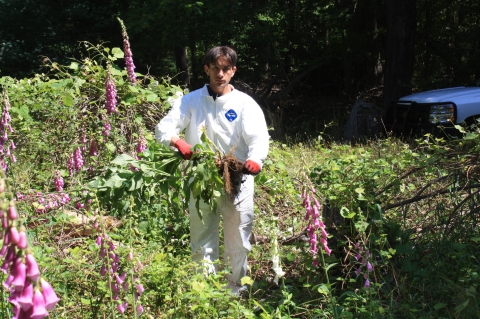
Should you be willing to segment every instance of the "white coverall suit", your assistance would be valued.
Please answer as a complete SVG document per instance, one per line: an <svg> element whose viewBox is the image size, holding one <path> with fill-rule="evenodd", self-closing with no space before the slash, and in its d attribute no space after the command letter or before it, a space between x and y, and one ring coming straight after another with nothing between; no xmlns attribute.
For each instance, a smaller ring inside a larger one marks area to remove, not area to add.
<svg viewBox="0 0 480 319"><path fill-rule="evenodd" d="M178 136L185 128L185 141L192 145L201 143L202 129L206 129L207 136L223 153L228 154L232 149L235 156L241 161L252 160L261 165L267 156L269 145L269 137L263 112L256 102L249 96L237 90L232 91L215 99L209 94L207 84L202 88L177 99L169 112L155 128L157 142L162 143L169 146L172 137ZM194 261L209 260L208 266L211 273L216 270L211 263L219 258L219 230L220 212L223 218L225 253L225 260L229 260L232 270L232 274L228 276L229 287L239 287L241 278L246 275L247 265L247 255L251 248L249 241L254 217L254 179L252 175L244 175L240 191L233 201L226 196L222 196L217 204L217 212L212 212L206 203L200 203L203 214L203 223L199 217L195 207L195 201L192 197L189 204L192 258Z"/></svg>

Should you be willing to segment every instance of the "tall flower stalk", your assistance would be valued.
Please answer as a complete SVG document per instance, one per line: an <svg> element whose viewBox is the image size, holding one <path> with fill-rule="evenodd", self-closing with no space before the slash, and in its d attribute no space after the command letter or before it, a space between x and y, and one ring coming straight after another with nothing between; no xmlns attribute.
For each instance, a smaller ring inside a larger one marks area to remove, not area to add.
<svg viewBox="0 0 480 319"><path fill-rule="evenodd" d="M323 222L320 217L321 206L314 195L316 191L314 187L306 174L304 172L303 176L306 182L303 187L302 194L303 203L302 204L306 211L305 219L308 223L307 230L309 238L310 247L310 251L314 258L313 265L317 266L319 263L317 256L317 245L319 240L321 246L327 255L330 255L332 250L328 246L328 235L325 224Z"/></svg>
<svg viewBox="0 0 480 319"><path fill-rule="evenodd" d="M120 18L117 18L121 24L123 40L124 48L124 58L126 66L129 81L130 81L132 85L135 85L136 80L136 76L134 71L135 67L132 56L133 57L130 46L129 38L127 33L126 28L123 22Z"/></svg>
<svg viewBox="0 0 480 319"><path fill-rule="evenodd" d="M112 308L112 318L116 317L113 308L115 308L118 313L122 314L126 312L129 306L130 301L135 318L141 315L144 310L139 301L140 297L144 291L144 289L138 278L138 273L143 267L142 263L138 259L135 263L133 255L132 238L130 238L129 249L126 259L126 263L122 261L119 254L116 250L117 246L107 234L104 223L95 222L94 227L98 233L96 240L96 245L100 248L99 255L103 263L99 274L106 279L108 287L110 291L110 304ZM132 234L132 219L130 219L130 229ZM131 298L127 297L130 292Z"/></svg>
<svg viewBox="0 0 480 319"><path fill-rule="evenodd" d="M0 122L0 165L3 171L6 172L8 167L6 160L9 156L12 162L16 162L16 159L12 151L15 147L14 141L8 142L8 132L12 133L13 129L10 123L11 119L9 112L10 108L9 98L6 92L2 92L2 101L3 99L2 108L2 116Z"/></svg>
<svg viewBox="0 0 480 319"><path fill-rule="evenodd" d="M2 222L2 227L0 233L3 238L3 245L0 251L0 259L2 261L0 270L8 276L2 284L9 293L8 301L13 305L13 318L29 318L41 319L47 316L49 311L53 310L59 299L52 287L41 275L37 262L31 250L28 245L26 230L22 223L16 208L15 202L6 182L4 172L0 171L0 219Z"/></svg>
<svg viewBox="0 0 480 319"><path fill-rule="evenodd" d="M108 116L112 113L117 113L118 111L116 107L117 101L117 91L115 83L110 71L107 66L105 85L106 97L105 96L106 109Z"/></svg>

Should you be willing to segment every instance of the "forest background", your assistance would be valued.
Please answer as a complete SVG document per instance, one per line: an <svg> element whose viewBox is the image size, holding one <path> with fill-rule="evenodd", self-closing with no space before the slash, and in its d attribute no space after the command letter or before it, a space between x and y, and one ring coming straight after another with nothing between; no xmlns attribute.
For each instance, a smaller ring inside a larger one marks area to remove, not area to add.
<svg viewBox="0 0 480 319"><path fill-rule="evenodd" d="M157 318L479 318L480 261L479 256L480 169L478 128L464 133L464 139L446 140L427 135L418 140L369 135L351 143L343 140L356 99L371 102L380 114L391 101L414 91L467 84L479 78L480 4L476 1L433 0L239 1L14 1L0 0L0 82L2 109L0 162L8 168L0 180L0 211L4 233L0 319L12 317L14 295L7 273L35 254L43 278L52 284L61 301L50 313L53 318L131 318L140 315ZM208 277L196 273L190 261L186 181L195 177L195 194L207 197L219 184L207 142L197 147L200 159L187 165L174 151L160 147L152 137L153 127L169 108L174 99L205 84L202 57L214 45L232 45L240 54L234 86L254 97L264 111L272 138L269 156L256 180L255 221L249 265L249 299L232 298L225 289L224 271ZM122 29L117 17L124 21L136 70L136 81L127 67L128 50L122 46ZM16 248L4 238L19 233L28 237L29 248ZM373 133L385 133L379 122ZM13 219L13 206L19 210Z"/></svg>
<svg viewBox="0 0 480 319"><path fill-rule="evenodd" d="M239 53L238 71L233 83L253 96L265 110L278 138L300 132L309 134L319 132L334 117L336 121L345 120L354 100L364 95L377 96L375 104L383 108L392 100L416 91L471 83L480 76L479 56L480 36L478 19L480 6L476 1L431 0L381 1L376 0L296 1L171 1L19 1L9 0L0 2L0 74L19 78L41 71L45 59L67 65L70 58L80 58L85 51L79 41L110 44L117 43L119 29L116 17L123 18L129 32L138 73L170 77L177 83L195 89L201 87L205 81L202 58L207 49L216 45L232 45ZM331 101L332 97L346 97L349 102Z"/></svg>

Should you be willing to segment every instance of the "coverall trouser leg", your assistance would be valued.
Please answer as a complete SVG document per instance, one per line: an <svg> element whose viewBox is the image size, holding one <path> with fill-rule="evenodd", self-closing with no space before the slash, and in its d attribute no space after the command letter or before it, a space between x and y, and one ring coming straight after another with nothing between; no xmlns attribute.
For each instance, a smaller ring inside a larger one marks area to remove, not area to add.
<svg viewBox="0 0 480 319"><path fill-rule="evenodd" d="M254 215L254 204L253 200L254 190L254 178L250 175L244 175L243 182L239 193L233 200L225 197L220 198L217 208L217 212L213 212L209 209L207 204L200 202L200 207L203 212L202 219L198 216L195 206L195 200L191 199L189 204L190 216L190 228L192 255L192 260L198 262L206 260L203 265L208 272L216 272L215 268L211 263L219 258L219 254L218 250L219 244L219 230L220 212L223 218L224 242L225 248L224 259L229 262L232 272L227 277L230 284L236 286L240 286L240 279L246 275L247 267L247 255L251 248L249 241L253 223Z"/></svg>

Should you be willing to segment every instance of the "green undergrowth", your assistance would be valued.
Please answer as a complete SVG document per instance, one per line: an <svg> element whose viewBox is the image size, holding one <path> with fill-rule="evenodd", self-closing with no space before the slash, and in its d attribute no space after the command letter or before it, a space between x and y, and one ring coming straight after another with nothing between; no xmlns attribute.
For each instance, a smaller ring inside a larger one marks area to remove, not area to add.
<svg viewBox="0 0 480 319"><path fill-rule="evenodd" d="M222 183L217 177L208 141L196 146L198 159L187 163L173 151L155 144L152 128L163 116L173 100L184 93L181 88L170 85L167 79L154 79L137 75L140 80L135 87L126 82L126 72L113 65L123 54L120 49L91 48L92 57L65 67L52 65L51 73L20 80L0 78L0 88L9 96L14 132L8 136L16 143L16 162L8 160L7 181L16 194L21 224L27 228L29 241L45 277L54 287L61 300L49 316L57 318L131 318L135 316L132 305L141 304L147 318L479 318L480 249L479 216L480 173L478 158L478 131L466 132L463 140L446 141L427 135L421 139L407 142L392 137L355 144L326 142L321 135L300 141L271 142L269 155L256 181L255 215L248 275L243 280L249 291L249 298L232 296L226 289L225 275L229 270L222 258L218 263L218 272L207 276L190 259L187 200L189 178L195 179L193 194L214 203ZM320 216L326 227L331 255L324 254L319 243L317 257L311 254L302 196L303 191L309 191L321 204ZM113 276L101 275L105 263L97 237L110 242L119 261L118 269L113 275L125 272L131 285L121 292L121 300L116 300L111 289ZM109 69L118 90L118 113L108 115L104 108L105 98L104 86ZM70 176L67 163L74 151L84 146L84 166ZM47 201L63 193L71 199L67 204L52 208ZM11 310L6 289L2 287L2 310L6 315ZM65 180L64 191L56 191L53 180L60 175ZM135 298L135 287L140 282L145 290L139 299ZM122 315L115 308L125 300L130 305ZM102 134L107 119L111 125L110 135ZM87 150L93 145L97 145L97 153ZM140 140L145 148L138 150Z"/></svg>

